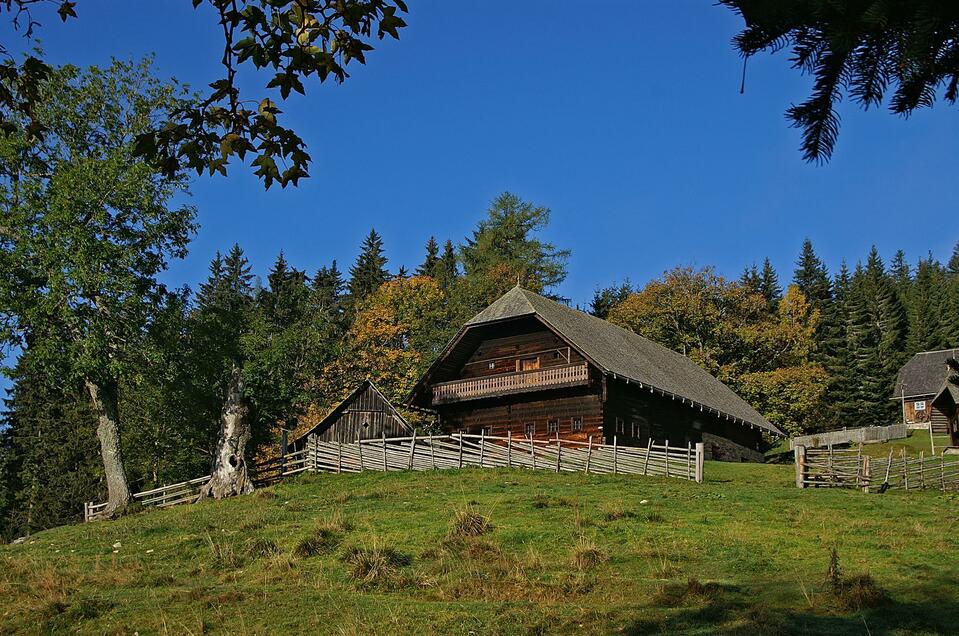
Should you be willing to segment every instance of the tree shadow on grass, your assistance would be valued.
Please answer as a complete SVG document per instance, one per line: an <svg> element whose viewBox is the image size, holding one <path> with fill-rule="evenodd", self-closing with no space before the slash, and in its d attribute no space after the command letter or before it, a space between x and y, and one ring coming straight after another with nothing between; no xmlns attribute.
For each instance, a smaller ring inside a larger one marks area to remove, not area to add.
<svg viewBox="0 0 959 636"><path fill-rule="evenodd" d="M737 636L792 634L817 635L869 634L876 636L887 634L953 634L959 624L959 607L952 598L942 594L931 594L922 602L900 603L888 597L880 606L862 610L842 611L825 603L820 607L806 611L796 611L772 607L767 604L750 600L736 587L710 583L703 585L693 580L686 585L673 585L662 588L650 599L652 605L662 611L659 615L643 617L628 625L624 633L632 635L651 634L722 634Z"/></svg>

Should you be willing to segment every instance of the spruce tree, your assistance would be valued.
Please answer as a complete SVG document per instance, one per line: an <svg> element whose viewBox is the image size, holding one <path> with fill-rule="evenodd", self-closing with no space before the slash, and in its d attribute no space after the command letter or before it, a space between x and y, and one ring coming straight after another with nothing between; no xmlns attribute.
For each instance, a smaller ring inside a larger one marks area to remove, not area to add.
<svg viewBox="0 0 959 636"><path fill-rule="evenodd" d="M315 305L320 309L329 312L331 316L342 314L343 304L343 294L346 288L342 275L338 268L335 258L329 267L321 267L314 276L312 285Z"/></svg>
<svg viewBox="0 0 959 636"><path fill-rule="evenodd" d="M590 314L606 320L613 308L622 303L634 290L632 284L628 280L619 285L614 285L604 288L596 290L590 305Z"/></svg>
<svg viewBox="0 0 959 636"><path fill-rule="evenodd" d="M351 303L355 306L361 302L391 277L386 269L387 259L384 254L382 238L378 235L375 229L371 229L364 241L361 252L358 256L354 265L350 270L350 279L348 287Z"/></svg>
<svg viewBox="0 0 959 636"><path fill-rule="evenodd" d="M782 289L778 280L778 276L770 262L769 258L765 258L758 282L758 291L764 298L770 311L775 312L782 297Z"/></svg>
<svg viewBox="0 0 959 636"><path fill-rule="evenodd" d="M444 290L449 290L459 277L459 271L457 253L452 240L447 240L444 245L442 254L437 264L435 277L437 281Z"/></svg>
<svg viewBox="0 0 959 636"><path fill-rule="evenodd" d="M959 242L957 242L953 249L952 254L948 262L947 267L949 274L955 276L959 276Z"/></svg>
<svg viewBox="0 0 959 636"><path fill-rule="evenodd" d="M801 255L797 261L793 281L811 304L818 309L822 310L832 297L831 285L828 273L824 263L815 253L811 241L807 238L803 243Z"/></svg>
<svg viewBox="0 0 959 636"><path fill-rule="evenodd" d="M821 343L819 357L829 376L825 399L825 403L832 406L823 419L828 428L838 428L851 425L855 420L857 401L857 385L855 356L849 339L851 276L845 261L842 262L833 284L834 296L833 302L828 304L821 318Z"/></svg>
<svg viewBox="0 0 959 636"><path fill-rule="evenodd" d="M947 346L947 329L943 323L942 316L944 309L944 297L946 282L945 273L938 262L933 261L931 254L928 260L920 260L916 272L915 279L911 286L908 303L909 329L907 344L907 353L912 354L922 351L936 350Z"/></svg>
<svg viewBox="0 0 959 636"><path fill-rule="evenodd" d="M440 261L439 252L439 246L434 236L430 236L425 247L426 251L426 255L423 262L415 271L416 275L421 276L431 276L435 278L437 273L436 268Z"/></svg>
<svg viewBox="0 0 959 636"><path fill-rule="evenodd" d="M759 269L754 262L750 267L745 267L741 275L739 282L752 293L759 294L761 293L761 283Z"/></svg>
<svg viewBox="0 0 959 636"><path fill-rule="evenodd" d="M261 292L258 299L267 319L275 326L281 328L291 325L300 319L307 308L307 304L310 293L305 272L290 267L281 251L267 277L269 288Z"/></svg>

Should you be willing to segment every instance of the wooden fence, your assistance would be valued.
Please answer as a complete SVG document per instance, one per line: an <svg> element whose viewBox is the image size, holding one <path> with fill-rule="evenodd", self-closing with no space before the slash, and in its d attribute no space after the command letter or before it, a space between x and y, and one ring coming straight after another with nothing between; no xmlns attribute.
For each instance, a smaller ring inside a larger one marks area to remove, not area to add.
<svg viewBox="0 0 959 636"><path fill-rule="evenodd" d="M798 445L794 450L797 487L832 487L861 489L865 492L883 490L888 488L913 489L933 489L945 492L959 490L959 457L953 458L944 454L926 455L924 451L912 456L903 449L897 454L891 450L886 458L876 458L864 455L861 443L858 448L806 448Z"/></svg>
<svg viewBox="0 0 959 636"><path fill-rule="evenodd" d="M901 439L908 436L908 428L904 423L887 426L865 427L832 431L797 437L790 439L790 450L794 450L799 445L807 448L820 447L850 443L877 442L884 442L895 439Z"/></svg>
<svg viewBox="0 0 959 636"><path fill-rule="evenodd" d="M703 482L704 450L702 443L680 447L654 444L651 440L646 447L626 447L616 444L604 444L557 439L543 440L509 436L499 437L455 433L451 435L371 439L349 443L312 441L306 448L308 469L319 472L344 472L447 469L467 467L495 468L500 467L552 470L558 472L580 472L602 474L632 474L668 476Z"/></svg>
<svg viewBox="0 0 959 636"><path fill-rule="evenodd" d="M471 467L491 468L506 467L603 474L628 474L668 476L703 482L704 448L702 443L680 447L654 444L651 439L646 447L623 447L615 443L609 445L594 443L557 439L547 440L460 434L450 435L371 439L351 443L310 441L305 449L259 463L251 467L250 476L257 487L272 485L287 477L308 471L340 473L370 471L426 470ZM197 501L202 486L211 478L207 476L134 494L132 498L144 505L163 507ZM84 520L89 521L105 508L107 503L84 503Z"/></svg>

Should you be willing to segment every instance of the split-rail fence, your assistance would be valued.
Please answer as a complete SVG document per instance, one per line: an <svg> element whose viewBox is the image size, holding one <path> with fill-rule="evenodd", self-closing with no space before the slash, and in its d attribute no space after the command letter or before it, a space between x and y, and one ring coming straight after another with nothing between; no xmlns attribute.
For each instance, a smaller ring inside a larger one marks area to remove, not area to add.
<svg viewBox="0 0 959 636"><path fill-rule="evenodd" d="M387 471L473 468L522 468L569 472L663 476L685 479L701 483L704 475L704 447L702 443L673 446L648 442L645 447L621 446L614 437L613 444L594 443L591 437L586 442L556 439L545 440L510 436L502 437L454 433L449 435L434 435L360 440L350 443L310 440L302 450L259 463L252 468L251 477L255 486L267 486L278 482L284 478L304 472L356 473L364 471ZM207 476L134 494L132 498L144 505L163 507L196 501L204 484L211 478ZM92 520L107 504L85 503L84 520Z"/></svg>
<svg viewBox="0 0 959 636"><path fill-rule="evenodd" d="M886 457L873 457L863 454L861 444L856 448L808 448L798 445L794 450L794 460L796 471L796 484L798 488L821 487L855 488L865 491L883 491L890 488L910 490L923 489L946 491L959 490L959 457L943 454L926 454L923 450L916 455L909 455L904 448L897 453L891 449Z"/></svg>

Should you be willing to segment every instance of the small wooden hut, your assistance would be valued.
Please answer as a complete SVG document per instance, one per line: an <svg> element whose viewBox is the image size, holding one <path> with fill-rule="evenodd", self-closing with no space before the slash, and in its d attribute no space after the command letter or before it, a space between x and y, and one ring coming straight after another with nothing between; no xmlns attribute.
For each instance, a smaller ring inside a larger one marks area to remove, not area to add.
<svg viewBox="0 0 959 636"><path fill-rule="evenodd" d="M414 429L368 378L362 382L354 391L317 424L309 430L292 441L291 451L304 450L309 440L326 441L354 442L358 439L381 438L384 434L388 438L412 435Z"/></svg>

